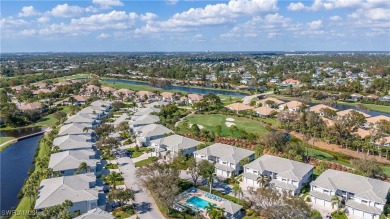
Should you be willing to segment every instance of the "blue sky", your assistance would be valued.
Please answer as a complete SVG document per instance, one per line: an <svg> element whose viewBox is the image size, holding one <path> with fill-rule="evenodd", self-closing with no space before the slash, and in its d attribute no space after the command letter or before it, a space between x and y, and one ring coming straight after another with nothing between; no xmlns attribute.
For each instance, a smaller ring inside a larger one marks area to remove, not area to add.
<svg viewBox="0 0 390 219"><path fill-rule="evenodd" d="M1 52L72 52L137 51L298 51L338 51L343 50L366 51L390 51L390 0L385 0L247 0L213 1L187 0L165 0L157 1L139 0L135 1L113 0L68 1L30 0L1 0Z"/></svg>

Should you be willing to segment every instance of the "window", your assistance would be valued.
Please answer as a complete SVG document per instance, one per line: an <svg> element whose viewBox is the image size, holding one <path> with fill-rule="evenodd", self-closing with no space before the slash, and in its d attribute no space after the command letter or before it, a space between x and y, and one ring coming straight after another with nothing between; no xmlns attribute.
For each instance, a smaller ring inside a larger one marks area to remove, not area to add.
<svg viewBox="0 0 390 219"><path fill-rule="evenodd" d="M254 174L257 174L259 172L257 171L253 171Z"/></svg>
<svg viewBox="0 0 390 219"><path fill-rule="evenodd" d="M363 200L361 200L362 203L367 204L368 202L369 201Z"/></svg>
<svg viewBox="0 0 390 219"><path fill-rule="evenodd" d="M323 192L325 193L329 193L329 190L324 189Z"/></svg>

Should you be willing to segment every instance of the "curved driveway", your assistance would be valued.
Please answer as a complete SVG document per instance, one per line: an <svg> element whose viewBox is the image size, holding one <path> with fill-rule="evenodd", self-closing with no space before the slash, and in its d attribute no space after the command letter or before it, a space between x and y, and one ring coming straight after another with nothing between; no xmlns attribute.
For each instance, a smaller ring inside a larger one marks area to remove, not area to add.
<svg viewBox="0 0 390 219"><path fill-rule="evenodd" d="M150 195L146 188L142 187L140 182L137 178L135 173L136 169L133 162L132 162L131 158L127 157L124 157L116 159L119 169L121 172L124 179L125 184L127 188L130 188L135 191L135 203L137 214L141 219L163 219L164 217L160 212L152 197Z"/></svg>

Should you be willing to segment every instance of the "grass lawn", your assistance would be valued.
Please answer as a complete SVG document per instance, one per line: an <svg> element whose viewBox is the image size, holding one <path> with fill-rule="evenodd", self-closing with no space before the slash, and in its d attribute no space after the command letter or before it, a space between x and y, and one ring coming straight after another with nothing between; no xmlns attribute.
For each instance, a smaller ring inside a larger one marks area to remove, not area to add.
<svg viewBox="0 0 390 219"><path fill-rule="evenodd" d="M244 97L238 96L222 95L218 95L220 98L223 104L223 105L227 105L238 102L242 102L242 98Z"/></svg>
<svg viewBox="0 0 390 219"><path fill-rule="evenodd" d="M48 115L40 119L37 123L31 125L35 126L39 126L48 127L54 126L57 121L54 117L54 113L49 115ZM63 106L63 109L61 111L68 113L70 111L70 107L68 106Z"/></svg>
<svg viewBox="0 0 390 219"><path fill-rule="evenodd" d="M151 157L147 158L149 159L142 160L135 163L135 167L139 167L150 164L154 162L154 159Z"/></svg>
<svg viewBox="0 0 390 219"><path fill-rule="evenodd" d="M389 113L390 113L390 106L381 105L371 104L356 103L352 103L339 101L337 103L342 105L353 106L358 106L356 105L361 104L371 110L380 112Z"/></svg>
<svg viewBox="0 0 390 219"><path fill-rule="evenodd" d="M0 137L0 144L2 144L15 138L13 137Z"/></svg>
<svg viewBox="0 0 390 219"><path fill-rule="evenodd" d="M256 134L262 136L266 135L269 132L265 128L261 122L240 117L231 116L227 116L219 114L214 114L210 115L192 115L184 119L190 124L196 124L201 125L207 130L215 132L217 124L222 126L222 136L229 136L238 137L239 133L232 134L229 129L225 123L227 118L232 118L236 121L233 121L237 128L241 130L245 130L246 132Z"/></svg>
<svg viewBox="0 0 390 219"><path fill-rule="evenodd" d="M131 158L136 158L140 156L149 150L149 149L145 147L141 147L137 150L134 149L136 148L129 148L128 150L131 154Z"/></svg>
<svg viewBox="0 0 390 219"><path fill-rule="evenodd" d="M88 74L74 74L76 75L66 76L57 78L47 79L50 80L55 80L59 82L60 82L72 79L82 78L86 78L90 75ZM41 83L44 81L42 81L34 83L35 84Z"/></svg>
<svg viewBox="0 0 390 219"><path fill-rule="evenodd" d="M111 87L116 89L120 89L124 88L136 91L142 90L147 91L153 91L158 90L162 91L162 89L149 86L143 85L138 85L122 83L107 82L103 81L100 83L104 86L106 86Z"/></svg>

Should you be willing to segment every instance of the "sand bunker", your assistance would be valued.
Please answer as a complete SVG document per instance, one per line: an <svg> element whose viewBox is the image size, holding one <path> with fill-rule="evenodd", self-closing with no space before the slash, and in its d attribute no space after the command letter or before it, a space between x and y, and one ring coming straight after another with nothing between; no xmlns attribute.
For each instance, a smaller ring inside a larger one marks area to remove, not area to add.
<svg viewBox="0 0 390 219"><path fill-rule="evenodd" d="M232 118L226 118L226 121L230 122L234 122L236 120Z"/></svg>
<svg viewBox="0 0 390 219"><path fill-rule="evenodd" d="M197 125L199 129L203 129L204 127L204 126L197 124L199 125ZM191 128L193 124L189 124L189 128Z"/></svg>
<svg viewBox="0 0 390 219"><path fill-rule="evenodd" d="M232 126L236 124L232 122L225 122L225 124L227 127L231 127Z"/></svg>

